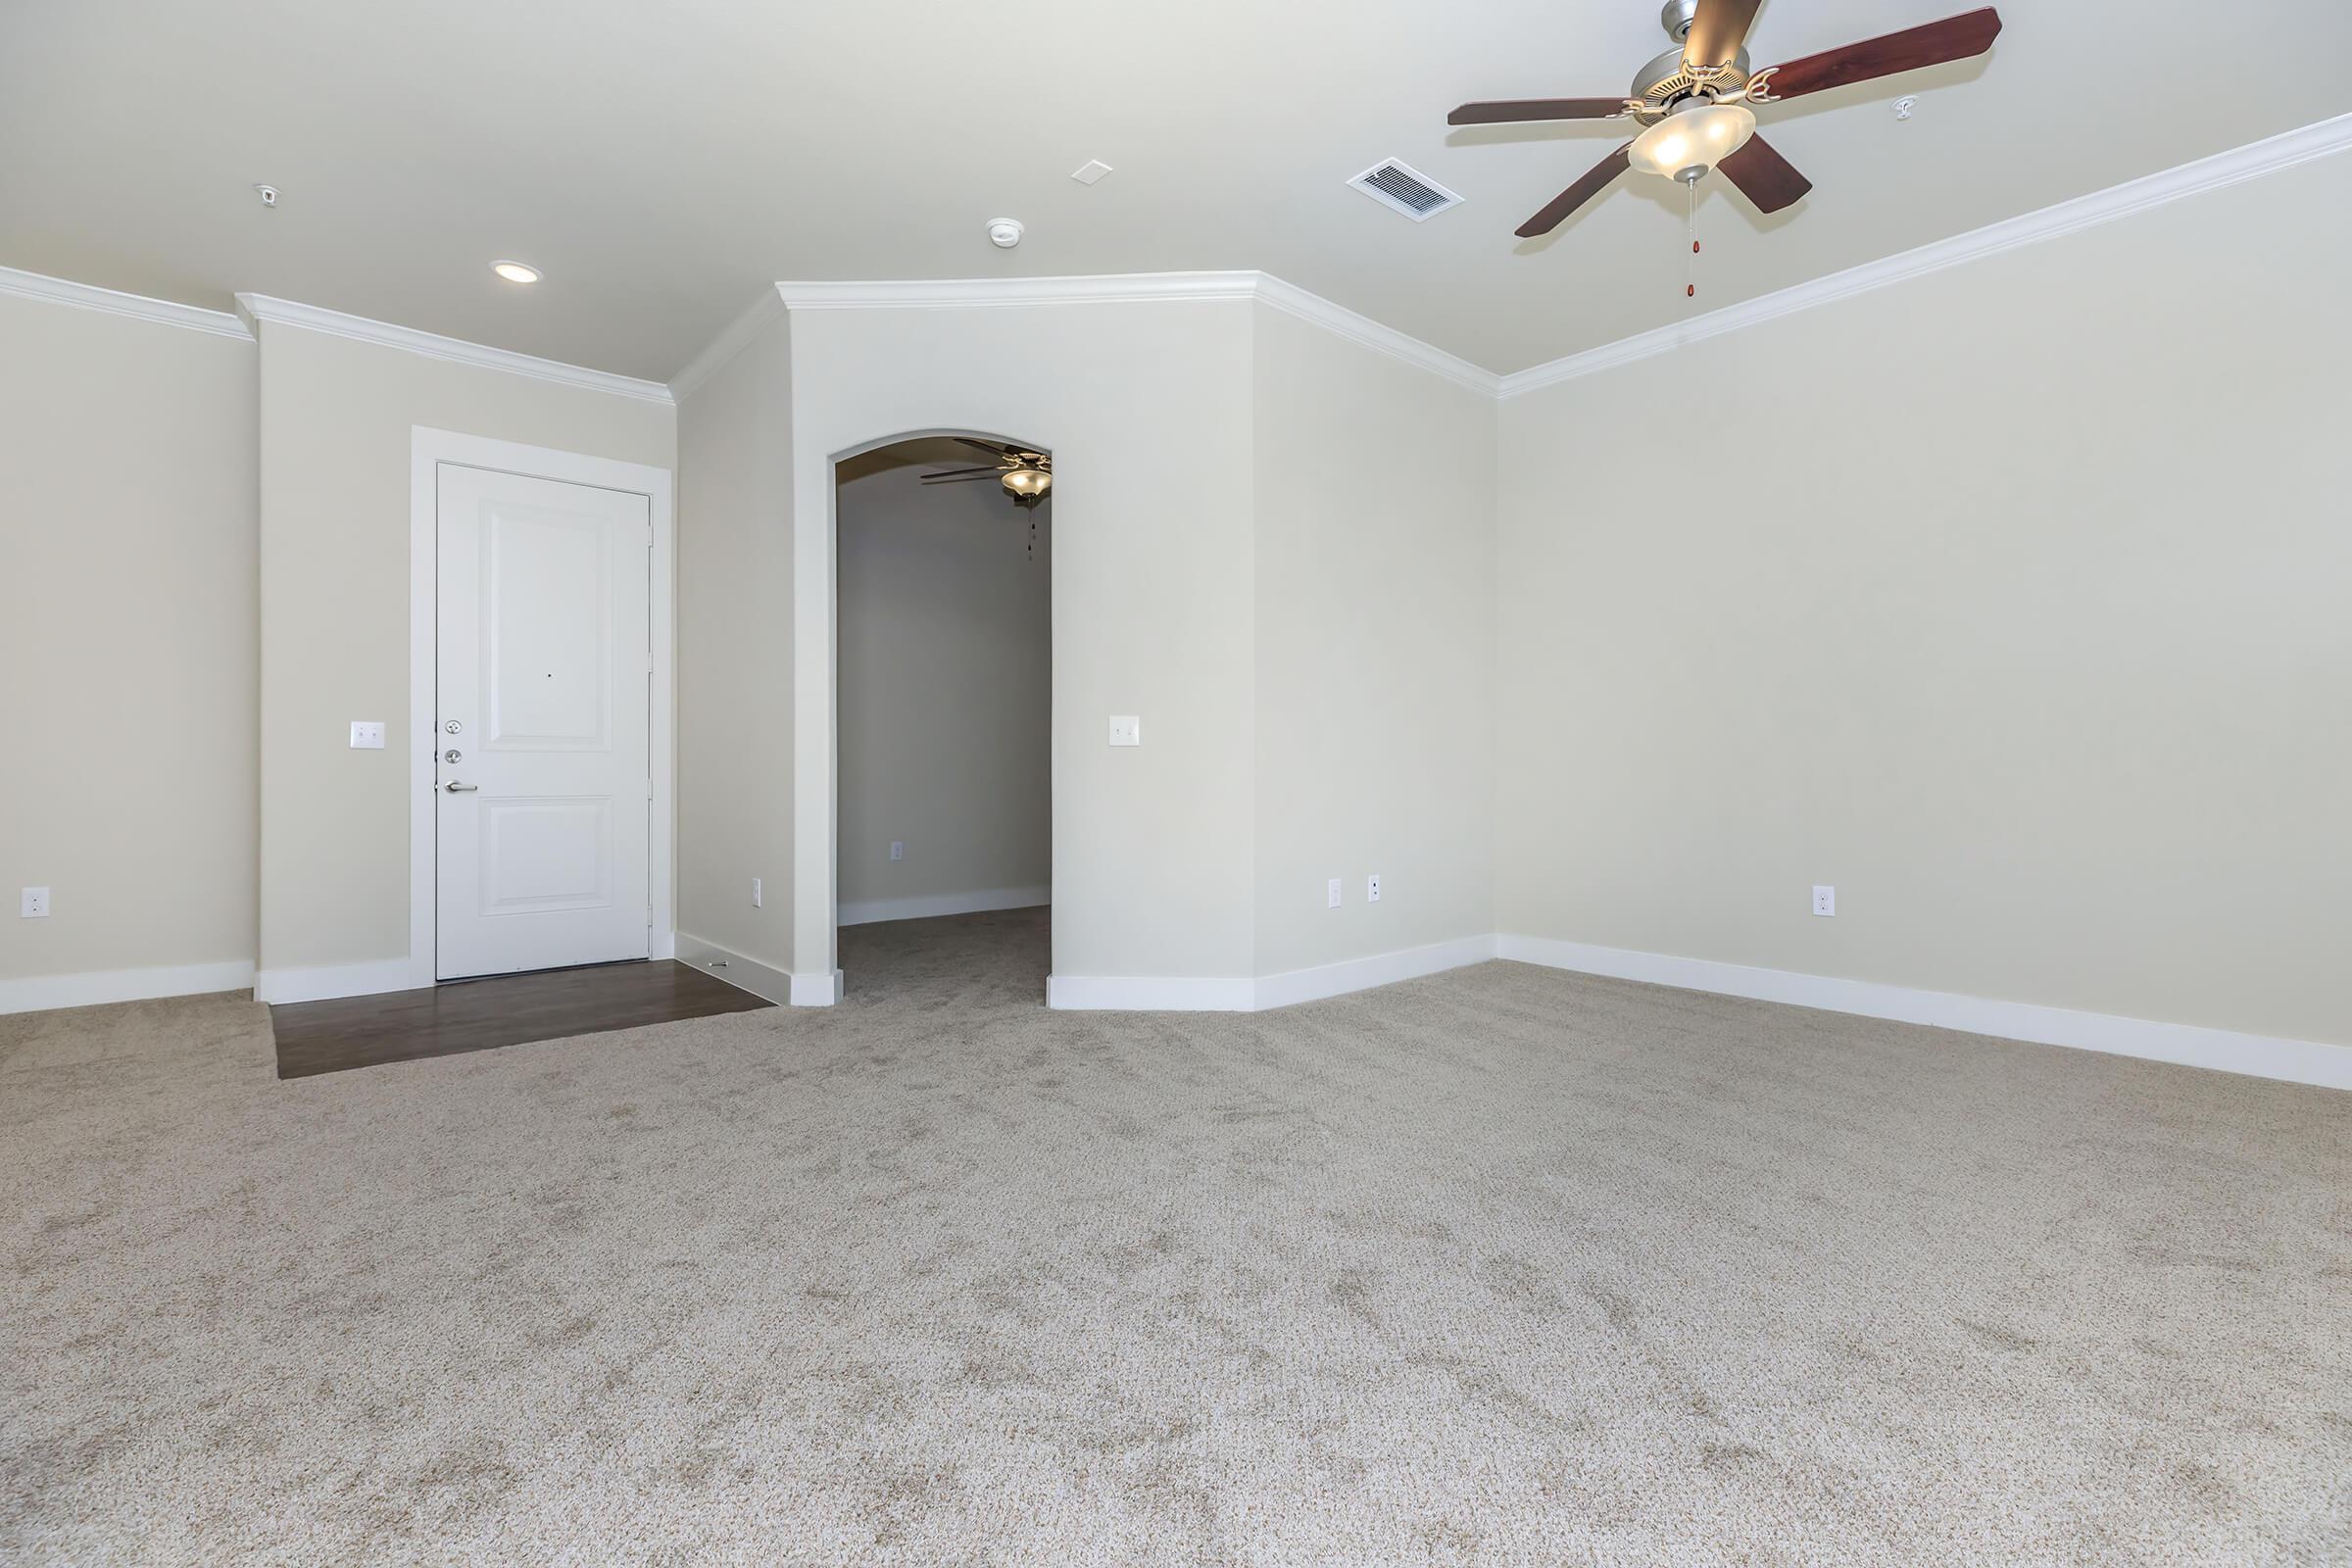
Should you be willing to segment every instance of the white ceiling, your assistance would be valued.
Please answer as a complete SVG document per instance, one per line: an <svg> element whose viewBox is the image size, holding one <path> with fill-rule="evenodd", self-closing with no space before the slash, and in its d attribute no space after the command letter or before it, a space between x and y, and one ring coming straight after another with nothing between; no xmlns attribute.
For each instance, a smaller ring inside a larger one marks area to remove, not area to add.
<svg viewBox="0 0 2352 1568"><path fill-rule="evenodd" d="M216 309L250 290L626 374L666 380L774 279L944 278L1217 269L1260 269L1496 371L1508 372L2343 112L2348 96L2328 64L2352 56L2352 8L2331 0L2005 0L2005 30L1986 58L1763 110L1765 134L1817 184L1792 210L1763 220L1715 176L1700 188L1699 298L1685 302L1681 189L1632 175L1545 242L1517 242L1511 228L1624 138L1622 123L1448 131L1444 115L1463 99L1623 92L1638 65L1668 46L1650 0L1200 0L1158 6L1006 0L983 7L933 0L6 0L0 7L0 264ZM1750 41L1759 66L1968 9L1973 0L1767 0ZM1419 225L1344 187L1348 175L1394 155L1470 199ZM519 290L486 271L502 256L541 266L547 281ZM992 249L982 223L1004 214L1029 225L1016 253ZM1116 172L1090 189L1067 175L1097 157ZM1905 90L1920 96L1916 118L1898 124L1886 105ZM258 204L255 180L282 188L275 212Z"/></svg>

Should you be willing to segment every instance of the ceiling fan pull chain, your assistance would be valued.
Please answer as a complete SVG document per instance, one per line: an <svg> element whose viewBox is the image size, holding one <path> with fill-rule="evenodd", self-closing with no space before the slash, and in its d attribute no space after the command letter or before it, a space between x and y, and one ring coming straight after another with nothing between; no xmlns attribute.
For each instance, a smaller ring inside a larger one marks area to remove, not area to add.
<svg viewBox="0 0 2352 1568"><path fill-rule="evenodd" d="M1687 299L1695 297L1694 273L1695 264L1693 259L1698 252L1699 245L1694 236L1694 197L1696 180L1694 176L1686 180L1687 200L1687 236L1690 243L1690 255L1687 259Z"/></svg>

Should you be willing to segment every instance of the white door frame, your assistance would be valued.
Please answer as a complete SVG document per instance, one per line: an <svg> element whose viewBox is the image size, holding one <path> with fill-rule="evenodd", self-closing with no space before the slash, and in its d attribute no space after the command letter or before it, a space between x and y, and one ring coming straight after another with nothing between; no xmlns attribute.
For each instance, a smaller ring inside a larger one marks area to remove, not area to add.
<svg viewBox="0 0 2352 1568"><path fill-rule="evenodd" d="M411 752L409 985L415 989L434 986L435 976L437 790L435 783L438 626L438 466L445 463L643 495L648 498L654 534L651 567L651 639L654 662L649 718L653 796L650 813L648 891L654 908L648 955L655 959L673 957L675 950L672 875L675 817L673 803L674 675L672 473L664 468L419 426L412 426L410 636L410 714L402 735Z"/></svg>

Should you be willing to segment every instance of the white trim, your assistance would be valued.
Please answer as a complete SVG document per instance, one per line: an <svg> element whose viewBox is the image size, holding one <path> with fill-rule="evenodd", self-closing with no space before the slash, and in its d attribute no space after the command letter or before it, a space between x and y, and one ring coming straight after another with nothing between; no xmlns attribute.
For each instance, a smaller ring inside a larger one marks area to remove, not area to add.
<svg viewBox="0 0 2352 1568"><path fill-rule="evenodd" d="M840 1002L844 988L844 973L839 967L828 972L795 973L790 976L790 1004L796 1006L830 1006Z"/></svg>
<svg viewBox="0 0 2352 1568"><path fill-rule="evenodd" d="M1819 278L1500 377L1499 396L1507 399L1657 355L1740 329L2026 245L2041 242L2201 193L2232 185L2352 148L2352 114L2325 121Z"/></svg>
<svg viewBox="0 0 2352 1568"><path fill-rule="evenodd" d="M0 268L0 293L143 319L250 341L253 335L243 320L233 314L140 296L14 269Z"/></svg>
<svg viewBox="0 0 2352 1568"><path fill-rule="evenodd" d="M845 903L839 906L836 923L841 926L1041 906L1051 904L1051 889L1048 885L931 895L903 897Z"/></svg>
<svg viewBox="0 0 2352 1568"><path fill-rule="evenodd" d="M1554 940L1505 934L1496 938L1497 956L1514 961L1769 1002L2340 1089L2352 1089L2352 1046L2270 1037L2209 1027L2179 1024Z"/></svg>
<svg viewBox="0 0 2352 1568"><path fill-rule="evenodd" d="M255 984L255 965L249 960L231 960L208 963L0 979L0 1015L142 1000L246 990Z"/></svg>
<svg viewBox="0 0 2352 1568"><path fill-rule="evenodd" d="M680 932L675 937L676 958L735 987L781 1005L791 1005L793 983L791 974L691 934Z"/></svg>
<svg viewBox="0 0 2352 1568"><path fill-rule="evenodd" d="M235 296L241 314L249 321L276 322L415 353L436 359L514 373L587 390L670 405L673 398L665 385L531 356L268 296L241 292Z"/></svg>
<svg viewBox="0 0 2352 1568"><path fill-rule="evenodd" d="M1259 977L1253 983L1253 1008L1261 1010L1320 1000L1418 978L1490 960L1495 956L1495 938L1487 934Z"/></svg>
<svg viewBox="0 0 2352 1568"><path fill-rule="evenodd" d="M669 469L418 426L412 426L411 493L409 718L411 814L409 820L410 910L406 986L435 984L435 773L437 684L437 468L442 462L647 496L654 534L650 580L650 634L655 668L650 686L649 760L652 775L647 894L653 905L648 956L659 960L675 955L672 873L676 831L674 805L674 479Z"/></svg>
<svg viewBox="0 0 2352 1568"><path fill-rule="evenodd" d="M1263 304L1493 399L1500 394L1501 378L1492 371L1276 277L1260 273L1256 297Z"/></svg>
<svg viewBox="0 0 2352 1568"><path fill-rule="evenodd" d="M742 315L737 318L669 380L668 389L673 401L681 402L749 346L762 328L785 314L785 305L779 289L772 285L762 290L759 299Z"/></svg>
<svg viewBox="0 0 2352 1568"><path fill-rule="evenodd" d="M256 1000L267 1004L286 1004L394 993L417 988L412 977L409 959L399 958L334 965L259 971L254 986Z"/></svg>
<svg viewBox="0 0 2352 1568"><path fill-rule="evenodd" d="M1050 1008L1071 1010L1252 1011L1255 982L1248 977L1140 977L1073 976L1054 974L1047 978L1047 1004Z"/></svg>
<svg viewBox="0 0 2352 1568"><path fill-rule="evenodd" d="M798 282L779 282L775 289L787 310L962 308L1147 302L1200 302L1253 300L1489 397L1497 396L1501 377L1473 364L1272 275L1252 270L1023 278ZM706 375L734 351L724 334L689 367ZM728 333L757 330L739 321Z"/></svg>

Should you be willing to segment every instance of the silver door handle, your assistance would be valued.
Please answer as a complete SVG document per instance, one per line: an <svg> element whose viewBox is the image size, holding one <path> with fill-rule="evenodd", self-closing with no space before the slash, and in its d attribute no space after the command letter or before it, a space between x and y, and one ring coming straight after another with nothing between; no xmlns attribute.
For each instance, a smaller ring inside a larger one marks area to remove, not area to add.
<svg viewBox="0 0 2352 1568"><path fill-rule="evenodd" d="M460 783L453 781L446 784L443 788L448 792L453 793L477 791L480 786Z"/></svg>

